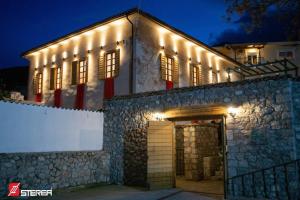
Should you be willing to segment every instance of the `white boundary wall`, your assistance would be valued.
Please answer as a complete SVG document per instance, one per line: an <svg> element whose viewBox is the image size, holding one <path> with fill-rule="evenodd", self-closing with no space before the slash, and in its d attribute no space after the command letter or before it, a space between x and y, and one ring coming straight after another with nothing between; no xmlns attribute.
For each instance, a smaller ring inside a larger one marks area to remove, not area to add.
<svg viewBox="0 0 300 200"><path fill-rule="evenodd" d="M103 145L103 113L101 112L82 111L74 110L60 109L48 107L20 104L0 101L0 153L27 152L39 152L62 151L78 151L101 150Z"/></svg>

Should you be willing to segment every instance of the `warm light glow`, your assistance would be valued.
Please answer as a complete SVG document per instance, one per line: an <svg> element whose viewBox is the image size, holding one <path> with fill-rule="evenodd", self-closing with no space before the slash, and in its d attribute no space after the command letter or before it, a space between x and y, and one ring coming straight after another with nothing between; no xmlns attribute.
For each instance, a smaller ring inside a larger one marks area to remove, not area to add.
<svg viewBox="0 0 300 200"><path fill-rule="evenodd" d="M71 38L73 39L71 40L75 41L79 40L80 37L79 36L75 36Z"/></svg>
<svg viewBox="0 0 300 200"><path fill-rule="evenodd" d="M258 52L258 49L254 48L250 48L252 49L247 49L245 50L249 53L254 53Z"/></svg>
<svg viewBox="0 0 300 200"><path fill-rule="evenodd" d="M52 62L55 62L56 60L56 55L52 55L52 59L51 57Z"/></svg>
<svg viewBox="0 0 300 200"><path fill-rule="evenodd" d="M85 36L89 36L93 34L95 32L91 30L92 31L88 31L84 33Z"/></svg>
<svg viewBox="0 0 300 200"><path fill-rule="evenodd" d="M227 110L230 115L235 116L237 113L238 115L239 109L235 107L228 107L228 109Z"/></svg>
<svg viewBox="0 0 300 200"><path fill-rule="evenodd" d="M181 39L181 37L177 35L176 36L175 34L171 36L173 40L177 40Z"/></svg>
<svg viewBox="0 0 300 200"><path fill-rule="evenodd" d="M88 60L87 59L88 63L88 67L89 69L87 73L88 73L89 80L88 83L90 84L94 83L92 84L96 84L96 81L92 80L95 76L93 76L94 74L95 69L94 68L95 66L93 62L94 58L93 60L93 56L92 54L88 54L87 58Z"/></svg>
<svg viewBox="0 0 300 200"><path fill-rule="evenodd" d="M116 41L120 41L118 42L122 41L122 32L121 31L117 31L116 40Z"/></svg>
<svg viewBox="0 0 300 200"><path fill-rule="evenodd" d="M47 57L48 56L44 55L43 64L46 65L47 65L48 62Z"/></svg>
<svg viewBox="0 0 300 200"><path fill-rule="evenodd" d="M124 22L125 21L121 19L119 20L114 21L113 20L112 25L117 26L122 25Z"/></svg>
<svg viewBox="0 0 300 200"><path fill-rule="evenodd" d="M58 46L58 44L53 44L55 45L51 45L50 48L52 49L56 49Z"/></svg>
<svg viewBox="0 0 300 200"><path fill-rule="evenodd" d="M189 48L190 47L194 45L192 42L188 41L187 40L186 44Z"/></svg>
<svg viewBox="0 0 300 200"><path fill-rule="evenodd" d="M163 36L161 35L159 39L159 44L162 48L163 47L165 46L165 42Z"/></svg>
<svg viewBox="0 0 300 200"><path fill-rule="evenodd" d="M108 29L108 26L101 26L96 29L99 31L104 31Z"/></svg>
<svg viewBox="0 0 300 200"><path fill-rule="evenodd" d="M207 52L207 59L209 67L212 67L212 58L214 54L210 52Z"/></svg>
<svg viewBox="0 0 300 200"><path fill-rule="evenodd" d="M100 34L100 46L104 47L106 43L106 33L107 35L106 31L102 31Z"/></svg>
<svg viewBox="0 0 300 200"><path fill-rule="evenodd" d="M74 49L73 54L76 55L78 54L78 46L74 47Z"/></svg>
<svg viewBox="0 0 300 200"><path fill-rule="evenodd" d="M166 116L162 113L156 112L158 113L154 113L154 116L155 120L160 121L162 121L165 117Z"/></svg>
<svg viewBox="0 0 300 200"><path fill-rule="evenodd" d="M62 55L62 56L64 59L67 58L67 52L65 50Z"/></svg>
<svg viewBox="0 0 300 200"><path fill-rule="evenodd" d="M168 32L168 30L164 28L160 27L159 26L158 30L160 34L164 34Z"/></svg>
<svg viewBox="0 0 300 200"><path fill-rule="evenodd" d="M195 49L199 52L204 51L204 48L203 48L199 46Z"/></svg>
<svg viewBox="0 0 300 200"><path fill-rule="evenodd" d="M62 45L66 45L69 41L70 40L65 40L61 42Z"/></svg>

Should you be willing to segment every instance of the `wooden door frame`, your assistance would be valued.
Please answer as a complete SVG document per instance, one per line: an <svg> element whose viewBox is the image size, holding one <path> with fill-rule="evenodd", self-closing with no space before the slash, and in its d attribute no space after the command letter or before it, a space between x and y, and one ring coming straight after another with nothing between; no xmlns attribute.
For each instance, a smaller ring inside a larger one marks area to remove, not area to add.
<svg viewBox="0 0 300 200"><path fill-rule="evenodd" d="M174 122L174 121L195 120L202 120L217 119L221 119L221 126L222 140L223 162L224 172L223 176L224 192L224 197L226 200L227 194L227 181L228 177L227 156L227 144L226 129L226 125L227 107L223 105L215 105L211 106L207 105L208 106L193 106L189 107L173 108L165 110L164 114L166 120ZM175 174L176 176L176 170L175 172L174 176Z"/></svg>

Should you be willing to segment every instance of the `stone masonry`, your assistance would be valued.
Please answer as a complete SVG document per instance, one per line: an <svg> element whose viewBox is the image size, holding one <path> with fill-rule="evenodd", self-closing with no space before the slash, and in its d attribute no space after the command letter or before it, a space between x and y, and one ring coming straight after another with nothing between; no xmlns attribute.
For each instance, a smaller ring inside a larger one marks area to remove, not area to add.
<svg viewBox="0 0 300 200"><path fill-rule="evenodd" d="M12 153L8 154L2 153L0 155L0 196L6 196L8 183L13 182L21 182L21 189L54 189L103 182L109 182L109 155L103 151L87 151L85 152L56 152L34 153Z"/></svg>
<svg viewBox="0 0 300 200"><path fill-rule="evenodd" d="M219 158L219 154L218 127L215 125L191 125L184 128L184 146L185 174L185 178L191 180L201 180L205 178L205 168L212 168L209 170L216 170L216 168L220 163ZM204 163L204 160L209 160L213 162L208 163ZM206 175L214 175L211 173L206 173Z"/></svg>
<svg viewBox="0 0 300 200"><path fill-rule="evenodd" d="M154 113L159 112L163 112L167 109L194 106L211 106L216 105L233 106L237 108L238 112L236 113L227 114L226 121L226 138L228 147L227 160L227 171L229 177L289 161L295 159L299 154L300 149L298 133L299 119L299 96L295 95L295 91L299 91L299 79L293 79L286 77L271 77L259 79L242 81L230 83L223 83L187 88L181 88L168 91L160 91L147 93L135 94L130 96L116 97L111 100L104 103L106 112L104 122L104 149L111 155L111 181L118 183L127 183L141 185L147 185L147 170L146 166L147 156L147 125L149 120L156 120Z"/></svg>

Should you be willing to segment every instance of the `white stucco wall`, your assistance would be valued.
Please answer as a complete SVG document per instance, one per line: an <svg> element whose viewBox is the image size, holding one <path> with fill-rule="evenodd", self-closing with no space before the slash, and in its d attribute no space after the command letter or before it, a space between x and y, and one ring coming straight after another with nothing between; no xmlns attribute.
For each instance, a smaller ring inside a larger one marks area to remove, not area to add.
<svg viewBox="0 0 300 200"><path fill-rule="evenodd" d="M25 152L39 152L62 151L74 151L97 150L101 150L103 145L103 113L97 112L70 110L53 108L4 102L0 102L0 153Z"/></svg>

